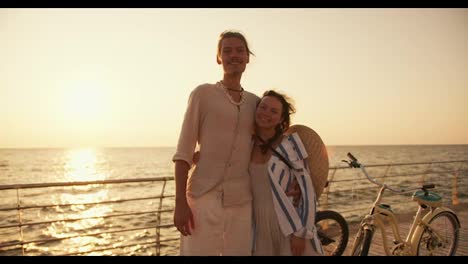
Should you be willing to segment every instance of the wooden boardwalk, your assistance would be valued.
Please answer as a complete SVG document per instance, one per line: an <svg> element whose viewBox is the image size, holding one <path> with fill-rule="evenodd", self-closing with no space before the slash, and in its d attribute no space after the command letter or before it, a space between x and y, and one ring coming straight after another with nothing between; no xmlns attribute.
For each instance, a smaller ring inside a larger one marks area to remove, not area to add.
<svg viewBox="0 0 468 264"><path fill-rule="evenodd" d="M468 256L468 203L456 205L450 208L455 211L460 221L461 226L458 249L457 248L456 256ZM383 248L382 236L379 230L374 235L374 237L369 253L370 256L386 256L385 252ZM405 238L414 215L415 214L405 214L397 217L400 222L400 235ZM350 231L348 245L343 255L345 256L349 256L356 232L359 224L357 223L349 225ZM390 228L387 231L387 238L392 245L391 239L393 238Z"/></svg>

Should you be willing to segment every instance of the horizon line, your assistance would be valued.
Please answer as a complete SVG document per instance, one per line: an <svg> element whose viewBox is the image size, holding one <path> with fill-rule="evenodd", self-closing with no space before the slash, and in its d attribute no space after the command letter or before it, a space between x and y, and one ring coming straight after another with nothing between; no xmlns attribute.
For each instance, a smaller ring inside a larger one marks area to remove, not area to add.
<svg viewBox="0 0 468 264"><path fill-rule="evenodd" d="M43 146L21 147L5 147L1 146L0 150L13 149L25 149L23 150L31 149L122 149L129 148L127 149L134 148L176 148L176 146L75 146L47 147ZM441 143L436 144L430 143L421 143L417 144L328 144L330 145L325 144L326 147L357 147L388 146L457 146L468 145L468 143L445 144Z"/></svg>

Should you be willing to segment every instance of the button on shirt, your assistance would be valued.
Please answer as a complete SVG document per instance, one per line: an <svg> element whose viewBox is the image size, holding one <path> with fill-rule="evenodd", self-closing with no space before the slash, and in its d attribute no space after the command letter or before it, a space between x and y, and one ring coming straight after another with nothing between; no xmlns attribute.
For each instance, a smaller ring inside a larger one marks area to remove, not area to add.
<svg viewBox="0 0 468 264"><path fill-rule="evenodd" d="M231 103L223 89L219 84L203 84L194 89L190 95L187 109L184 118L175 155L173 157L173 161L182 160L192 165L192 160L196 145L200 144L200 158L195 168L190 173L187 184L187 194L197 198L222 183L224 206L242 204L252 200L248 167L250 159L252 134L254 123L254 115L257 101L260 99L255 95L246 91L243 92L244 102L238 106Z"/></svg>

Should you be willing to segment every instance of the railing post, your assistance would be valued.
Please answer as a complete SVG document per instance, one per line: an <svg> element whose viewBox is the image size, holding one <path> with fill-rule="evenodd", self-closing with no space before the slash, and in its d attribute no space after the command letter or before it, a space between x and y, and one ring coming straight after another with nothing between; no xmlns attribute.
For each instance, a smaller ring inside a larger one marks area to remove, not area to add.
<svg viewBox="0 0 468 264"><path fill-rule="evenodd" d="M336 168L334 168L331 175L327 181L325 190L324 190L323 194L325 194L324 200L323 198L324 204L322 205L321 203L321 205L324 211L325 210L328 208L328 200L331 187L331 184L333 180L334 176L336 172Z"/></svg>
<svg viewBox="0 0 468 264"><path fill-rule="evenodd" d="M157 211L156 238L156 256L160 256L160 247L161 249L160 240L160 233L161 217L162 205L164 197L165 188L166 186L167 180L164 180L163 182L163 186L162 186L160 198L159 203L159 207Z"/></svg>
<svg viewBox="0 0 468 264"><path fill-rule="evenodd" d="M426 177L425 177L430 171L430 169L433 163L431 161L428 165L428 167L425 172L420 176L422 176L421 179L421 183L420 183L421 185L425 184L426 180Z"/></svg>
<svg viewBox="0 0 468 264"><path fill-rule="evenodd" d="M382 182L384 183L385 182L385 178L388 172L392 166L391 162L390 164L387 165L386 167L387 167L382 178Z"/></svg>
<svg viewBox="0 0 468 264"><path fill-rule="evenodd" d="M23 257L25 255L24 246L23 242L24 242L22 227L21 207L19 192L19 188L16 188L17 200L17 211L18 221L19 225L18 225L20 236L21 245L22 253Z"/></svg>
<svg viewBox="0 0 468 264"><path fill-rule="evenodd" d="M462 162L457 170L455 171L454 176L452 179L452 205L457 205L459 204L458 191L457 184L458 180L458 176L465 163L463 162Z"/></svg>

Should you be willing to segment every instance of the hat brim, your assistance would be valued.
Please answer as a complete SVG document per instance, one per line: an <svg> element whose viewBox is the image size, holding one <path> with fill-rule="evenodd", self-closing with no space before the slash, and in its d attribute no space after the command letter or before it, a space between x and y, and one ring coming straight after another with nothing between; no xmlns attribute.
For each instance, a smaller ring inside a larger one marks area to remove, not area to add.
<svg viewBox="0 0 468 264"><path fill-rule="evenodd" d="M299 135L308 154L306 161L309 167L310 171L311 178L316 194L317 200L320 197L326 185L328 179L329 163L328 155L326 147L321 138L314 130L304 125L296 124L291 126L290 126L286 133L287 135L291 134L295 132Z"/></svg>

